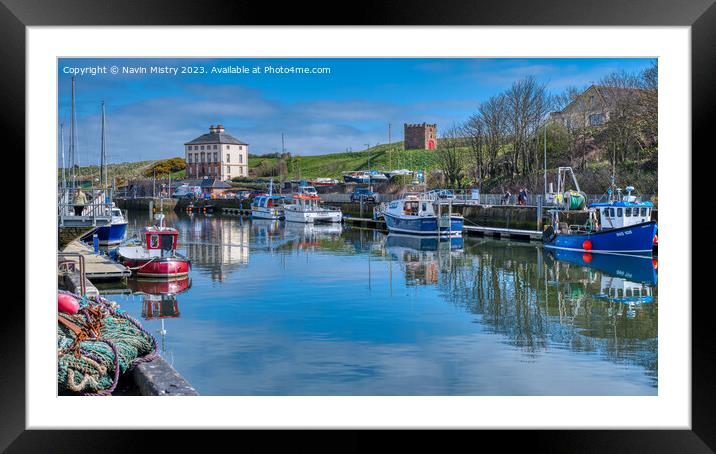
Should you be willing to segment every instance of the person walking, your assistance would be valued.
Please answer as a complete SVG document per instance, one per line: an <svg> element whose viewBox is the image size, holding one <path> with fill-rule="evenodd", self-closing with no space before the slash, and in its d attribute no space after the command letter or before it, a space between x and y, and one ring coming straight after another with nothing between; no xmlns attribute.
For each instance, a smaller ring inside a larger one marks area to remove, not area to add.
<svg viewBox="0 0 716 454"><path fill-rule="evenodd" d="M508 205L511 197L511 194L508 189L504 194L503 199L503 205Z"/></svg>
<svg viewBox="0 0 716 454"><path fill-rule="evenodd" d="M74 206L75 216L81 216L85 206L87 203L87 197L81 189L78 189L75 195Z"/></svg>
<svg viewBox="0 0 716 454"><path fill-rule="evenodd" d="M519 193L518 198L518 204L521 205L525 205L527 196L526 188L522 188Z"/></svg>

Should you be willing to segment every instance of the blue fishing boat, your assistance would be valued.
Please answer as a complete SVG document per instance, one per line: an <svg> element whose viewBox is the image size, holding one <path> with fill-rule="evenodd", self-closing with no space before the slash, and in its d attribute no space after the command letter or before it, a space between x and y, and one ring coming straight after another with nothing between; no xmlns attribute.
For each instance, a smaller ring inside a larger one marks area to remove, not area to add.
<svg viewBox="0 0 716 454"><path fill-rule="evenodd" d="M657 229L657 222L650 220L653 207L652 202L642 202L632 195L633 187L626 187L627 195L620 200L591 204L588 208L589 219L585 225L569 225L559 221L559 210L551 210L552 222L543 233L544 248L596 253L619 254L651 256Z"/></svg>
<svg viewBox="0 0 716 454"><path fill-rule="evenodd" d="M406 194L403 198L390 202L381 213L390 232L395 233L404 233L418 235L453 236L461 236L464 222L463 216L452 212L446 207L442 207L441 201L427 194ZM442 212L443 208L449 212Z"/></svg>
<svg viewBox="0 0 716 454"><path fill-rule="evenodd" d="M126 234L128 223L119 208L112 206L111 211L111 221L109 225L98 227L83 237L82 240L86 242L93 242L93 234L98 234L99 245L112 245L121 243L124 239Z"/></svg>

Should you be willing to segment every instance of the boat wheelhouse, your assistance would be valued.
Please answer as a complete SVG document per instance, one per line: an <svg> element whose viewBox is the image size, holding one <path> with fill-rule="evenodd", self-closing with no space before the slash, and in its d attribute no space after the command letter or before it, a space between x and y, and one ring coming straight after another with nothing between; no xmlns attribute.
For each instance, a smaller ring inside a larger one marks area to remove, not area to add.
<svg viewBox="0 0 716 454"><path fill-rule="evenodd" d="M251 204L251 212L253 218L264 219L272 219L274 220L283 219L284 215L284 204L285 200L284 196L267 195L263 196L259 196L255 197Z"/></svg>
<svg viewBox="0 0 716 454"><path fill-rule="evenodd" d="M342 213L340 209L320 206L320 197L316 194L306 193L302 192L293 195L293 203L284 206L284 215L287 222L315 223L317 222L340 223L342 220Z"/></svg>
<svg viewBox="0 0 716 454"><path fill-rule="evenodd" d="M551 210L552 221L543 234L544 248L549 248L598 253L624 254L652 256L657 229L657 222L650 220L654 203L638 201L636 197L631 195L634 187L627 187L627 195L620 200L590 204L588 209L589 219L585 225L569 225L559 221L559 210Z"/></svg>
<svg viewBox="0 0 716 454"><path fill-rule="evenodd" d="M385 209L382 209L381 213L390 232L423 235L450 236L461 236L464 222L463 216L452 212L452 204L446 206L433 196L422 194L406 194L400 199L390 202ZM448 211L443 213L443 209Z"/></svg>
<svg viewBox="0 0 716 454"><path fill-rule="evenodd" d="M190 269L190 260L176 251L179 233L177 229L163 225L164 214L156 214L156 219L160 220L160 225L145 227L142 232L140 246L120 246L117 251L117 255L120 261L138 277L165 278L175 279L187 276Z"/></svg>

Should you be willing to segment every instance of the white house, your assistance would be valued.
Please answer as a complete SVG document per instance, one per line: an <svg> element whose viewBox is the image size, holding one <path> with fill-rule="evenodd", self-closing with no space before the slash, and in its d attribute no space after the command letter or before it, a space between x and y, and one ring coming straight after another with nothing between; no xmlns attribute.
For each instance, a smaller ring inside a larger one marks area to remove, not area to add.
<svg viewBox="0 0 716 454"><path fill-rule="evenodd" d="M185 143L185 150L187 167L186 178L202 178L207 177L216 178L223 181L229 180L235 177L248 177L248 144L237 139L230 135L226 134L222 125L211 125L208 134L204 134L189 142Z"/></svg>

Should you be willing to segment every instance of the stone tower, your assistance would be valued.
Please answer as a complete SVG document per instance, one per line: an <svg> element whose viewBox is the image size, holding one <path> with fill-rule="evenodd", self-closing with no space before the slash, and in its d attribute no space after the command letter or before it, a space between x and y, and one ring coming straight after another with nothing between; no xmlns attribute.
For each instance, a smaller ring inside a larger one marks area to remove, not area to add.
<svg viewBox="0 0 716 454"><path fill-rule="evenodd" d="M435 150L437 143L437 125L424 123L420 124L406 124L404 126L404 147L406 150L411 149L422 149Z"/></svg>

